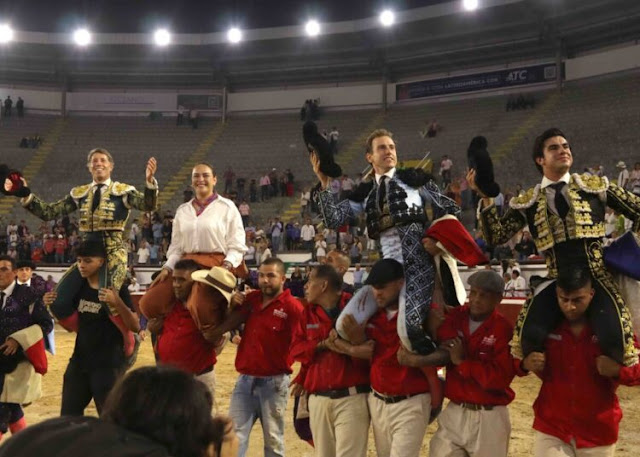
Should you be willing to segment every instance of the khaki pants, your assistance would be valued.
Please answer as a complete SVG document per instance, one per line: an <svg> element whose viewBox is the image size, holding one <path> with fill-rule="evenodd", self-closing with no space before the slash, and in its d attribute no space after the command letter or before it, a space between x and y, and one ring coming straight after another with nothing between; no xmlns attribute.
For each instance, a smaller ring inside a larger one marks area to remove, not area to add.
<svg viewBox="0 0 640 457"><path fill-rule="evenodd" d="M365 457L367 452L368 429L370 420L367 402L368 394L362 393L338 399L333 399L312 394L309 397L309 412L310 426L317 457Z"/></svg>
<svg viewBox="0 0 640 457"><path fill-rule="evenodd" d="M216 416L217 407L215 393L216 385L216 381L215 370L211 370L213 371L196 376L196 379L200 381L206 385L209 390L211 394L213 399L212 416Z"/></svg>
<svg viewBox="0 0 640 457"><path fill-rule="evenodd" d="M387 403L370 393L368 402L376 447L378 457L418 457L428 423L431 409L431 398L429 393L419 394L397 403Z"/></svg>
<svg viewBox="0 0 640 457"><path fill-rule="evenodd" d="M615 444L604 446L577 449L573 440L569 444L556 437L536 431L534 437L534 457L613 457L615 453Z"/></svg>
<svg viewBox="0 0 640 457"><path fill-rule="evenodd" d="M498 406L491 410L472 411L454 403L450 402L438 418L438 429L432 438L430 444L430 457L507 457L508 451L511 427L508 409L504 406Z"/></svg>

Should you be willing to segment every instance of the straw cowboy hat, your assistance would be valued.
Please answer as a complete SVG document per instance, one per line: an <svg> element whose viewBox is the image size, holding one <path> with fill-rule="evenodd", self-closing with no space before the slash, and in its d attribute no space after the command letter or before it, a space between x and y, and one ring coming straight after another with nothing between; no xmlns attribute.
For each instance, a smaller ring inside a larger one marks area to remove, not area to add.
<svg viewBox="0 0 640 457"><path fill-rule="evenodd" d="M215 266L208 270L197 270L192 273L192 280L206 284L218 290L225 298L229 303L236 285L236 277L231 272L224 268L219 266Z"/></svg>

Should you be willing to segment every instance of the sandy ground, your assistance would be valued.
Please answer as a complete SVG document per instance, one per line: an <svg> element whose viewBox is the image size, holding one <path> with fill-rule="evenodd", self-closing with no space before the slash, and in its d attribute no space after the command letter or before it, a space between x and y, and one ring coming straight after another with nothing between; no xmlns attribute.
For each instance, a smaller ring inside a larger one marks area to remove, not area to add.
<svg viewBox="0 0 640 457"><path fill-rule="evenodd" d="M73 349L74 336L57 327L56 332L57 356L49 356L49 371L43 380L43 397L25 409L26 419L30 425L43 420L58 416L60 407L63 375L69 357ZM512 433L509 456L526 456L532 453L532 411L531 407L539 388L539 381L533 375L526 378L515 379L513 387L516 392L516 399L510 406ZM637 431L640 427L640 390L622 386L618 392L624 413L616 455L632 457L640 455L640 435ZM216 368L218 385L216 395L218 410L224 414L228 411L230 395L237 375L234 368L235 346L229 344L219 358ZM297 457L313 457L313 450L309 445L298 438L289 419L286 426L285 437L287 455ZM263 440L260 426L257 424L251 436L248 456L262 456ZM154 363L150 341L146 340L142 345L136 366L150 365ZM438 426L432 423L425 435L421 455L427 456L429 439ZM376 456L372 437L370 432L368 456ZM92 402L86 414L96 415L95 409ZM287 417L291 418L293 402L289 402Z"/></svg>

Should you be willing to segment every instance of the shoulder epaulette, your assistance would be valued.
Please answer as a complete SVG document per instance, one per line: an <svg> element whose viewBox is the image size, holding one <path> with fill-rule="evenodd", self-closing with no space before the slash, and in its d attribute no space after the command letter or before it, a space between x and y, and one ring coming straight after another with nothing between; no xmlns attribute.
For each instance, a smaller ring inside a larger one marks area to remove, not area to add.
<svg viewBox="0 0 640 457"><path fill-rule="evenodd" d="M83 197L87 195L88 192L91 187L91 184L85 184L87 185L78 186L71 189L70 194L74 199L78 199Z"/></svg>
<svg viewBox="0 0 640 457"><path fill-rule="evenodd" d="M537 200L540 192L540 184L538 184L534 187L530 188L521 195L516 197L514 197L510 200L509 205L511 208L519 210L528 208L532 206Z"/></svg>
<svg viewBox="0 0 640 457"><path fill-rule="evenodd" d="M600 177L595 175L585 174L581 175L576 173L571 176L572 177L577 186L582 190L592 193L599 193L603 192L607 190L609 186L609 181L607 177Z"/></svg>
<svg viewBox="0 0 640 457"><path fill-rule="evenodd" d="M124 183L117 182L113 182L110 193L114 195L120 196L125 194L130 191L135 190L135 187Z"/></svg>

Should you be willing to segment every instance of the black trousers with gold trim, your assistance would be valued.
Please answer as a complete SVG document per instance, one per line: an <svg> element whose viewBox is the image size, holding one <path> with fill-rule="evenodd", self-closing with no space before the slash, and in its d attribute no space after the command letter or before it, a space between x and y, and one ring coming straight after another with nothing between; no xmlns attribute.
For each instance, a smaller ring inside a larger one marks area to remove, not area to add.
<svg viewBox="0 0 640 457"><path fill-rule="evenodd" d="M586 312L587 317L594 333L597 337L603 354L608 356L620 363L628 366L638 362L637 351L634 346L634 337L629 313L620 294L612 280L606 278L594 279L591 284L596 292ZM532 352L544 352L546 340L550 337L551 332L561 323L564 316L559 306L556 291L556 281L552 280L540 286L536 292L535 296L525 304L517 320L512 343L512 350L514 357L523 358Z"/></svg>

